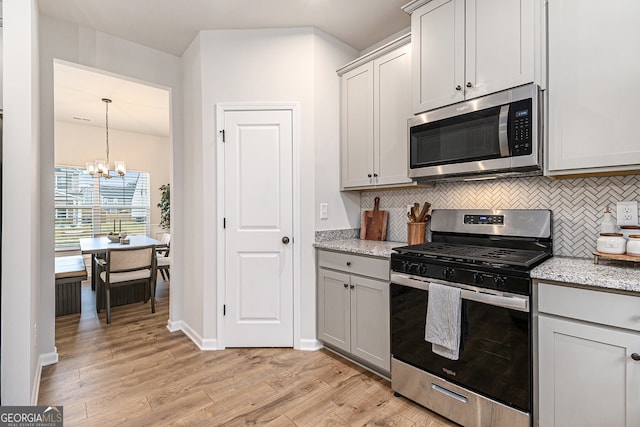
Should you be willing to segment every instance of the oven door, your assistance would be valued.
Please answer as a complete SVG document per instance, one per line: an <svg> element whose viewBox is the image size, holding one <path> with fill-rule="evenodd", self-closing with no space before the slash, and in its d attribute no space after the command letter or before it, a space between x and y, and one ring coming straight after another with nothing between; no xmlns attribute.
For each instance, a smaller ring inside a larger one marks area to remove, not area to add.
<svg viewBox="0 0 640 427"><path fill-rule="evenodd" d="M529 296L502 294L461 285L454 285L462 288L462 311L461 349L459 359L454 361L431 352L432 344L424 340L428 294L428 284L427 279L393 273L391 277L391 350L393 358L494 400L526 412L531 410L532 365L531 356L531 317L529 307ZM435 281L442 284L448 284L441 281Z"/></svg>

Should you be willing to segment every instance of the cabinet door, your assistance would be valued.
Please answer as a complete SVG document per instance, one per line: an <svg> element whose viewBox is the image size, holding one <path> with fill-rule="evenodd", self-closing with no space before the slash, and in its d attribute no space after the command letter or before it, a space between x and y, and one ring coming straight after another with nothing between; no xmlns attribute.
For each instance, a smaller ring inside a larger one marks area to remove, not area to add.
<svg viewBox="0 0 640 427"><path fill-rule="evenodd" d="M341 157L342 167L341 181L343 188L367 186L373 185L373 63L367 63L343 75L341 79L341 141L342 153Z"/></svg>
<svg viewBox="0 0 640 427"><path fill-rule="evenodd" d="M351 276L351 353L387 371L390 369L389 290L389 282L371 279L358 276Z"/></svg>
<svg viewBox="0 0 640 427"><path fill-rule="evenodd" d="M466 0L466 33L465 37L466 65L464 85L465 95L467 99L511 88L534 81L534 17L536 12L534 0Z"/></svg>
<svg viewBox="0 0 640 427"><path fill-rule="evenodd" d="M350 351L350 277L346 274L320 268L318 271L318 338L323 341L331 344L346 351Z"/></svg>
<svg viewBox="0 0 640 427"><path fill-rule="evenodd" d="M413 55L412 77L413 83L413 109L416 114L441 106L464 100L464 37L465 33L464 0L433 0L412 12L411 18Z"/></svg>
<svg viewBox="0 0 640 427"><path fill-rule="evenodd" d="M640 105L637 95L640 91L640 80L637 72L640 67L640 56L630 53L640 51L640 27L637 19L640 14L640 2L628 0L616 3L616 7L600 2L585 2L578 0L550 0L548 5L549 57L549 80L548 85L549 115L548 168L550 172L590 172L588 168L600 168L594 171L637 169L640 164L640 150L635 125L640 113Z"/></svg>
<svg viewBox="0 0 640 427"><path fill-rule="evenodd" d="M640 334L575 321L539 316L539 425L547 427L602 427L631 427L640 425L640 363L631 358L632 353L640 353Z"/></svg>
<svg viewBox="0 0 640 427"><path fill-rule="evenodd" d="M408 176L408 148L407 119L412 116L411 99L411 45L406 45L389 53L374 61L374 176L376 185L402 184L411 182Z"/></svg>

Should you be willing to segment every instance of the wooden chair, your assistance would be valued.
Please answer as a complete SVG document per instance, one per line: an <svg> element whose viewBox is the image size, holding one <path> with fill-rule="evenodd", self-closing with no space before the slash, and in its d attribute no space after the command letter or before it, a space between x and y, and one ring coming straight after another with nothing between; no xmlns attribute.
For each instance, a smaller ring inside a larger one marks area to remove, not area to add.
<svg viewBox="0 0 640 427"><path fill-rule="evenodd" d="M164 233L161 238L160 242L166 246L156 249L157 263L157 268L161 275L164 280L170 280L170 275L169 271L171 262L170 253L170 233Z"/></svg>
<svg viewBox="0 0 640 427"><path fill-rule="evenodd" d="M136 285L141 283L146 284L145 295L150 295L151 303L151 311L155 314L155 284L157 271L156 266L156 254L154 246L143 246L145 247L125 248L127 247L112 248L107 251L105 269L100 274L100 278L104 287L107 313L107 324L111 324L111 297L110 292L112 288L126 286Z"/></svg>

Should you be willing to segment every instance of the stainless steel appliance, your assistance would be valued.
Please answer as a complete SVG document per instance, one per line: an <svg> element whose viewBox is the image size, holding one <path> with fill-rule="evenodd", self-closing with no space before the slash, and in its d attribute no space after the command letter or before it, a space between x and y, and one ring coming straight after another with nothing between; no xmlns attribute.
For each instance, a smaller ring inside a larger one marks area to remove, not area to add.
<svg viewBox="0 0 640 427"><path fill-rule="evenodd" d="M409 176L420 181L426 181L492 175L531 175L542 174L542 93L537 85L530 84L467 101L424 113L408 119L409 149Z"/></svg>
<svg viewBox="0 0 640 427"><path fill-rule="evenodd" d="M466 427L518 427L531 425L532 403L532 321L530 306L531 290L530 269L552 256L551 210L434 210L431 219L432 242L397 248L391 256L391 374L393 390ZM434 353L430 342L425 341L425 324L431 283L461 288L461 334L459 359L453 360Z"/></svg>

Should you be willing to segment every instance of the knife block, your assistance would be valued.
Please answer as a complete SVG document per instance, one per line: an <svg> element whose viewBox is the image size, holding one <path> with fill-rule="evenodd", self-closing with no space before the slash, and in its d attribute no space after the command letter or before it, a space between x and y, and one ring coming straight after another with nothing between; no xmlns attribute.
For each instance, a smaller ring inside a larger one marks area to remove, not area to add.
<svg viewBox="0 0 640 427"><path fill-rule="evenodd" d="M425 242L426 228L426 222L408 222L407 225L408 229L407 230L407 241L409 245L421 244Z"/></svg>

